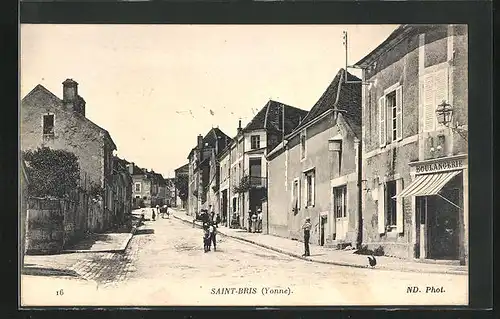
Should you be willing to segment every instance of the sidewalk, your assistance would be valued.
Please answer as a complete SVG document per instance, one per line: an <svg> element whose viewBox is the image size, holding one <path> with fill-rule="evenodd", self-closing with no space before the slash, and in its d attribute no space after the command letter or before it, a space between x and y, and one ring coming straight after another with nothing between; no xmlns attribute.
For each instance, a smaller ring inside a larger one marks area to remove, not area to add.
<svg viewBox="0 0 500 319"><path fill-rule="evenodd" d="M313 262L342 266L346 266L360 268L366 268L368 264L367 256L354 254L353 251L336 250L310 244L312 255L308 257L302 257L303 251L303 243L301 242L275 236L258 233L250 233L241 229L232 229L225 227L219 227L218 234L253 244L281 253L294 257L304 259ZM410 272L419 272L449 274L464 275L468 274L468 266L449 265L419 262L421 261L411 261L392 257L376 256L377 264L376 269L392 270ZM192 225L193 223L191 216L186 215L184 211L175 210L174 217ZM197 227L201 227L201 222L196 222Z"/></svg>
<svg viewBox="0 0 500 319"><path fill-rule="evenodd" d="M123 252L127 247L133 235L132 233L105 233L103 234L91 234L87 237L79 241L67 249L63 250L62 253L74 253L117 252Z"/></svg>

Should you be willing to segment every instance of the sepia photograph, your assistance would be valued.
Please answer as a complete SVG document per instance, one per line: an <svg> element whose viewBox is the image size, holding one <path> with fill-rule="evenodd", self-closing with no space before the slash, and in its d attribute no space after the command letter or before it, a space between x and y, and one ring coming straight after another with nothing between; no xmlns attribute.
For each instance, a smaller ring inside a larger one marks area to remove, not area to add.
<svg viewBox="0 0 500 319"><path fill-rule="evenodd" d="M19 187L20 306L24 308L49 306L134 307L165 306L464 306L469 305L468 26L459 24L281 24L275 25L199 24L20 24Z"/></svg>

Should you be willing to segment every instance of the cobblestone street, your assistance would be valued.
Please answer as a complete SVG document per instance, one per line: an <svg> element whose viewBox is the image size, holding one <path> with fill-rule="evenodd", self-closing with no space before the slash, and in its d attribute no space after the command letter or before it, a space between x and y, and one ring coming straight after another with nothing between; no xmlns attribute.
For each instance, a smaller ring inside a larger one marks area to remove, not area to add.
<svg viewBox="0 0 500 319"><path fill-rule="evenodd" d="M80 253L28 258L37 260L52 258L53 263L74 271L83 279L87 280L85 288L67 288L64 296L55 295L60 280L46 280L42 286L38 285L37 291L46 290L46 304L126 305L340 305L443 304L463 304L467 302L467 276L417 273L407 273L374 269L363 269L320 264L294 258L219 235L217 252L204 253L202 247L201 230L172 218L145 222L145 226L135 235L124 253ZM227 293L217 294L219 288L250 288L245 295ZM444 292L425 293L426 287L444 288ZM23 284L26 290L37 281L29 277ZM414 286L420 289L421 293L408 293L407 289ZM38 295L37 302L42 302Z"/></svg>

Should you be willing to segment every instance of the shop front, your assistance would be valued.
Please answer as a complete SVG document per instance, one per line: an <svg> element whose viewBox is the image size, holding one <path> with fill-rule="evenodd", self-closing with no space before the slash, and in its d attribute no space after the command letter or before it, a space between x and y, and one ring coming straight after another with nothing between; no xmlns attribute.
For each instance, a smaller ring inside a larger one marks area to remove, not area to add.
<svg viewBox="0 0 500 319"><path fill-rule="evenodd" d="M411 198L415 206L414 227L414 257L420 259L459 261L462 266L468 263L468 184L467 155L456 156L409 163L412 182L400 193L394 197Z"/></svg>

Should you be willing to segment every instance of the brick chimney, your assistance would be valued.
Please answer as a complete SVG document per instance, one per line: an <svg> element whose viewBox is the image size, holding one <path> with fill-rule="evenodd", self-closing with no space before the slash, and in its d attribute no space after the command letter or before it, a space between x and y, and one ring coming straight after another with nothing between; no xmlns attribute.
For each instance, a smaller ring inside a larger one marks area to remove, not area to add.
<svg viewBox="0 0 500 319"><path fill-rule="evenodd" d="M197 147L200 151L203 147L203 137L202 135L198 135L197 140Z"/></svg>
<svg viewBox="0 0 500 319"><path fill-rule="evenodd" d="M241 123L241 119L240 118L237 130L237 134L240 134L242 131Z"/></svg>
<svg viewBox="0 0 500 319"><path fill-rule="evenodd" d="M63 100L64 106L70 109L74 109L75 105L77 105L78 99L78 83L72 79L67 79L62 83L63 85Z"/></svg>

